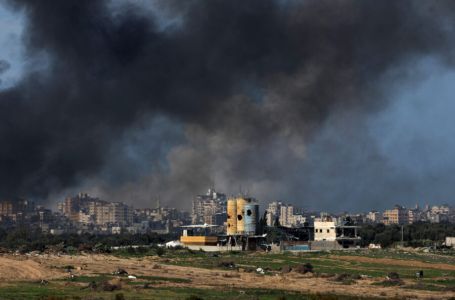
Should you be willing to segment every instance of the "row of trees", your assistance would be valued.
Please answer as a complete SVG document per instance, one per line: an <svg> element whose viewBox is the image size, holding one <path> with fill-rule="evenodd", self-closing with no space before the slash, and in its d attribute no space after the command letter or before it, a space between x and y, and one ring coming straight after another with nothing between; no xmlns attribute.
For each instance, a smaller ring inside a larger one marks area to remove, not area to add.
<svg viewBox="0 0 455 300"><path fill-rule="evenodd" d="M0 227L0 247L6 250L19 250L24 252L37 250L42 251L57 246L66 249L79 249L88 250L97 248L106 250L113 246L147 245L161 243L169 240L177 238L171 235L160 235L155 233L143 234L131 234L125 233L117 235L71 234L53 235L42 233L40 229L36 229L23 227L19 227L8 231Z"/></svg>
<svg viewBox="0 0 455 300"><path fill-rule="evenodd" d="M414 247L440 245L444 241L446 236L455 236L455 224L451 223L436 223L418 222L420 223L409 224L401 226L397 225L391 225L387 226L383 224L367 225L362 226L359 233L362 239L363 246L366 246L371 243L379 244L383 247L387 247L402 240L406 246L410 246Z"/></svg>

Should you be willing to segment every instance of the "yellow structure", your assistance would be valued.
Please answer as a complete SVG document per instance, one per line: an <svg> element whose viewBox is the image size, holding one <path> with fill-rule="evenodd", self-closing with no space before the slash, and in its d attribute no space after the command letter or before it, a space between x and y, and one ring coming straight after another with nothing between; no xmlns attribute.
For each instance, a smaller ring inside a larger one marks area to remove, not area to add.
<svg viewBox="0 0 455 300"><path fill-rule="evenodd" d="M229 198L227 204L227 235L235 235L237 232L237 200L234 198Z"/></svg>
<svg viewBox="0 0 455 300"><path fill-rule="evenodd" d="M209 245L216 246L218 242L218 237L214 236L181 236L180 238L180 242L185 245Z"/></svg>
<svg viewBox="0 0 455 300"><path fill-rule="evenodd" d="M244 214L244 208L246 203L246 199L242 197L240 197L236 199L237 205L237 233L243 233L245 229Z"/></svg>

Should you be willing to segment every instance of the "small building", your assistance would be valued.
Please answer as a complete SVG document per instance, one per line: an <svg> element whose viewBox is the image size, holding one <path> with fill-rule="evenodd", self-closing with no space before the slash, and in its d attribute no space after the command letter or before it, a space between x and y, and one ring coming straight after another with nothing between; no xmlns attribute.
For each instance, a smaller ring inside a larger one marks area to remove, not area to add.
<svg viewBox="0 0 455 300"><path fill-rule="evenodd" d="M356 246L360 242L360 238L357 234L358 226L350 225L338 221L329 217L325 217L316 219L314 223L314 240L311 244L311 250L324 250L333 249L350 248Z"/></svg>
<svg viewBox="0 0 455 300"><path fill-rule="evenodd" d="M454 247L455 245L455 237L446 237L445 241L445 245L449 247Z"/></svg>
<svg viewBox="0 0 455 300"><path fill-rule="evenodd" d="M184 229L180 238L180 242L185 246L189 248L197 246L197 247L204 246L217 246L219 240L218 236L209 235L208 229L212 227L216 227L213 225L203 224L205 225L192 225L182 226Z"/></svg>

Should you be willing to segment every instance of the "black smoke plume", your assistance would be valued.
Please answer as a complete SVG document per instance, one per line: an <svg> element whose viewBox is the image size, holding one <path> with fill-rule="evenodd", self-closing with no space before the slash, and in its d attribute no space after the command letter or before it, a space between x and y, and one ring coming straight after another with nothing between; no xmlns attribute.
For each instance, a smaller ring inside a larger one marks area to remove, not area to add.
<svg viewBox="0 0 455 300"><path fill-rule="evenodd" d="M324 123L333 115L344 112L354 119L382 109L387 103L388 88L413 77L412 65L422 57L433 56L447 64L453 63L453 27L455 20L454 4L450 1L280 1L261 0L239 1L162 1L144 2L85 0L44 1L5 1L9 7L25 13L27 22L23 37L28 58L39 57L40 68L33 68L13 87L0 92L0 190L3 194L43 198L70 188L95 185L105 193L121 195L122 200L143 203L158 193L172 204L180 204L211 182L231 191L241 185L260 196L281 194L288 197L299 191L299 181L312 176L301 172L308 159L306 149ZM140 141L149 152L137 159L152 161L153 168L135 179L131 174L139 164L121 165L127 158L122 151L115 153L114 149L124 149L127 137L146 130L143 124L152 124L162 134ZM126 198L139 188L138 200ZM167 128L180 125L181 135ZM165 149L159 148L163 143L170 146ZM153 13L143 7L150 5Z"/></svg>

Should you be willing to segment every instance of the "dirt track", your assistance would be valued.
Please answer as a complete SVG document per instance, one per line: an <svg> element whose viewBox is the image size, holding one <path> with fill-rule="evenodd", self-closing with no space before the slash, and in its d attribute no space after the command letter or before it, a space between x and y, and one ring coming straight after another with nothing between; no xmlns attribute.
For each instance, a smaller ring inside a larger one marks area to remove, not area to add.
<svg viewBox="0 0 455 300"><path fill-rule="evenodd" d="M64 266L70 265L75 266L74 275L92 275L110 273L119 268L127 270L130 274L191 279L191 283L184 283L162 282L159 286L189 286L195 288L226 289L234 288L257 288L280 289L316 293L334 293L352 295L361 295L395 297L403 297L425 299L435 298L440 299L455 297L455 292L436 292L399 289L395 287L384 287L371 285L376 279L367 279L359 280L354 284L348 286L322 278L317 278L292 272L287 274L278 274L274 276L266 276L258 274L234 271L214 270L191 267L185 267L166 264L166 261L157 257L150 257L139 259L124 259L111 256L99 255L57 256L53 255L24 258L10 255L0 257L0 280L5 281L38 280L43 279L47 280L68 277L68 273L64 271ZM358 257L343 257L344 259L366 259ZM391 263L384 259L383 264ZM397 264L397 260L392 260L393 264ZM377 263L377 259L372 259Z"/></svg>

